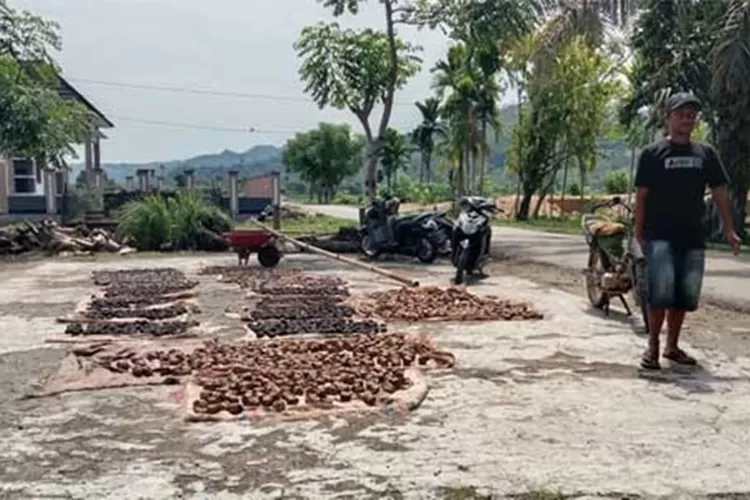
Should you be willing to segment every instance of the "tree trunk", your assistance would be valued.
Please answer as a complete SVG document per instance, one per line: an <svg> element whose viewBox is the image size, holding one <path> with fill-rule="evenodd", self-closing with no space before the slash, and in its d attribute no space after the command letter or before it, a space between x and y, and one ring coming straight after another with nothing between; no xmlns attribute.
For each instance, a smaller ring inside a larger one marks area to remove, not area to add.
<svg viewBox="0 0 750 500"><path fill-rule="evenodd" d="M386 31L388 39L389 57L388 85L383 100L383 109L378 129L378 133L375 146L371 151L366 164L365 175L365 194L371 201L377 194L377 173L378 153L386 133L393 109L395 89L398 77L398 57L395 26L393 15L393 0L383 0L383 4L385 12L386 24Z"/></svg>
<svg viewBox="0 0 750 500"><path fill-rule="evenodd" d="M463 149L462 149L459 156L459 161L458 170L455 177L456 188L456 192L459 197L464 195L464 186L465 176L464 178L465 170L465 155Z"/></svg>
<svg viewBox="0 0 750 500"><path fill-rule="evenodd" d="M561 203L561 211L564 204L567 187L567 182L569 167L569 162L567 158L565 158L563 166L563 177L562 184L561 199L560 197Z"/></svg>
<svg viewBox="0 0 750 500"><path fill-rule="evenodd" d="M531 184L524 182L523 189L523 194L519 208L515 218L518 220L528 220L531 204L532 198L534 194L535 190Z"/></svg>
<svg viewBox="0 0 750 500"><path fill-rule="evenodd" d="M484 197L485 174L487 167L487 160L488 156L486 153L485 149L487 134L487 123L483 120L481 130L482 138L480 154L480 165L479 194Z"/></svg>
<svg viewBox="0 0 750 500"><path fill-rule="evenodd" d="M633 184L634 180L634 174L636 162L636 149L633 145L631 148L630 170L629 173L628 188L628 192L627 203L630 204L632 199L632 195L634 186Z"/></svg>
<svg viewBox="0 0 750 500"><path fill-rule="evenodd" d="M376 197L377 193L377 174L379 145L377 137L374 141L368 144L368 150L365 165L365 196L370 200Z"/></svg>
<svg viewBox="0 0 750 500"><path fill-rule="evenodd" d="M421 154L421 160L419 170L419 181L420 185L424 183L425 163L425 154L423 151Z"/></svg>
<svg viewBox="0 0 750 500"><path fill-rule="evenodd" d="M521 173L518 174L518 179L516 187L516 193L514 205L514 215L518 220L519 210L519 205L521 196L522 184Z"/></svg>
<svg viewBox="0 0 750 500"><path fill-rule="evenodd" d="M585 170L582 164L579 163L579 167L580 189L580 200L582 204L585 199L585 183L586 181Z"/></svg>
<svg viewBox="0 0 750 500"><path fill-rule="evenodd" d="M431 160L432 152L428 150L425 155L425 170L426 180L427 184L432 182L431 173Z"/></svg>

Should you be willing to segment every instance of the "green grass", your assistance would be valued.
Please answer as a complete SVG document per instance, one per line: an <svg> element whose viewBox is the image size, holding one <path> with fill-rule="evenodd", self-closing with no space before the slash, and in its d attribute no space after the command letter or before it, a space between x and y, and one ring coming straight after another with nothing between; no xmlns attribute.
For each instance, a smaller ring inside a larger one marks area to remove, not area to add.
<svg viewBox="0 0 750 500"><path fill-rule="evenodd" d="M524 221L517 221L513 219L498 219L494 220L494 224L498 226L509 227L532 230L561 234L581 235L582 231L579 218L547 218L542 217L535 219L531 219ZM719 243L707 243L707 249L714 251L725 252L730 252L731 248L727 244ZM750 245L744 245L741 251L741 255L750 255Z"/></svg>
<svg viewBox="0 0 750 500"><path fill-rule="evenodd" d="M337 233L340 227L352 227L357 226L357 221L349 219L335 217L319 214L310 214L297 219L283 219L281 223L281 231L293 235L306 235L329 234ZM253 222L248 222L242 227L254 227ZM267 221L268 226L272 224L271 221Z"/></svg>
<svg viewBox="0 0 750 500"><path fill-rule="evenodd" d="M517 221L514 219L495 219L494 224L499 226L510 227L555 233L580 235L582 232L580 224L580 219L576 218L551 218L542 217L535 219L531 219L523 221Z"/></svg>

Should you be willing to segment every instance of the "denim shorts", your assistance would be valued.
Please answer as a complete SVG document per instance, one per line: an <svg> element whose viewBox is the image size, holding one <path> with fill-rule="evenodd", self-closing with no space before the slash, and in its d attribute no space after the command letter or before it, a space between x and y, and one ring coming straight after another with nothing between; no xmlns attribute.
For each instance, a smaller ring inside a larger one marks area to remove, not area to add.
<svg viewBox="0 0 750 500"><path fill-rule="evenodd" d="M687 311L695 311L698 307L701 291L705 265L705 250L698 248L686 249L677 247L668 241L660 240L651 240L646 242L646 246L644 250L647 266L648 292L648 305L654 309L675 309Z"/></svg>

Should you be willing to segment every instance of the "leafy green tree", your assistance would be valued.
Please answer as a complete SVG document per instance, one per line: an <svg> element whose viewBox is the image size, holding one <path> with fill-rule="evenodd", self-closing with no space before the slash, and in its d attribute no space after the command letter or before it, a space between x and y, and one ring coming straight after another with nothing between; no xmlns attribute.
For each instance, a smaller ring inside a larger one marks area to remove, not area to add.
<svg viewBox="0 0 750 500"><path fill-rule="evenodd" d="M74 186L79 189L84 189L88 187L87 182L86 175L86 171L81 171L75 178ZM102 171L101 174L102 178L102 182L106 190L107 189L119 189L119 186L116 181L110 179L105 171Z"/></svg>
<svg viewBox="0 0 750 500"><path fill-rule="evenodd" d="M597 140L603 132L610 104L618 92L611 61L592 47L584 36L569 37L566 44L559 48L552 67L547 66L536 68L530 73L527 84L528 101L522 110L523 118L514 136L511 157L515 157L509 167L520 175L523 195L516 213L516 218L523 219L530 217L532 196L538 193L536 214L544 199L554 186L557 174L563 168L563 182L565 186L568 160L576 160L579 172L579 185L583 188L586 176L596 167L597 151Z"/></svg>
<svg viewBox="0 0 750 500"><path fill-rule="evenodd" d="M380 163L386 182L388 192L393 192L393 182L396 178L399 172L407 169L411 163L411 159L412 149L407 138L396 130L390 128L386 131L385 138L385 144L381 151Z"/></svg>
<svg viewBox="0 0 750 500"><path fill-rule="evenodd" d="M606 174L605 181L605 189L608 194L620 194L630 192L630 180L627 172L623 170L618 170L616 171L611 171Z"/></svg>
<svg viewBox="0 0 750 500"><path fill-rule="evenodd" d="M446 59L438 61L433 69L435 75L433 84L438 96L443 102L443 116L447 124L448 137L442 148L454 162L455 173L453 177L457 195L461 196L466 193L470 179L470 166L472 158L475 158L479 148L479 137L474 107L478 97L476 68L472 64L469 48L465 43L455 43L449 49Z"/></svg>
<svg viewBox="0 0 750 500"><path fill-rule="evenodd" d="M365 167L366 194L370 197L375 196L377 189L377 161L392 114L395 91L403 87L411 76L418 72L421 61L416 55L418 49L397 37L395 28L398 24L408 22L415 7L411 5L398 6L398 0L381 0L385 16L385 30L381 32L370 29L359 30L343 29L336 23L305 27L295 47L299 57L303 60L300 70L300 75L306 84L306 90L321 108L328 106L351 111L361 123L367 142L367 157ZM346 13L357 14L362 0L317 0L327 7L332 8L334 16L339 17ZM376 103L382 105L382 113L378 124L374 129L370 122L370 116Z"/></svg>
<svg viewBox="0 0 750 500"><path fill-rule="evenodd" d="M361 137L353 135L349 125L321 123L318 128L307 132L296 134L294 138L288 141L283 153L283 163L289 170L297 173L303 181L310 186L309 195L317 194L319 202L329 202L336 194L339 187L344 180L358 171L361 160L364 143Z"/></svg>
<svg viewBox="0 0 750 500"><path fill-rule="evenodd" d="M440 119L441 110L439 99L431 97L422 102L414 103L420 112L422 121L412 132L412 143L416 146L420 153L421 157L421 163L419 175L419 180L420 184L425 181L429 183L432 179L431 170L433 154L435 150L435 142L436 136L444 135L445 129Z"/></svg>
<svg viewBox="0 0 750 500"><path fill-rule="evenodd" d="M595 170L597 157L597 141L604 131L605 123L608 116L609 105L619 89L617 81L608 77L613 64L604 54L591 48L583 37L574 37L561 49L553 77L554 81L559 82L558 90L562 95L565 117L561 148L572 155L578 163L580 186L585 187L586 176Z"/></svg>
<svg viewBox="0 0 750 500"><path fill-rule="evenodd" d="M23 11L19 12L8 6L5 0L0 0L0 151L50 161L59 166L63 165L63 156L74 154L71 144L81 141L87 132L91 118L85 108L72 100L64 100L58 93L57 68L49 52L61 48L57 25L42 18Z"/></svg>

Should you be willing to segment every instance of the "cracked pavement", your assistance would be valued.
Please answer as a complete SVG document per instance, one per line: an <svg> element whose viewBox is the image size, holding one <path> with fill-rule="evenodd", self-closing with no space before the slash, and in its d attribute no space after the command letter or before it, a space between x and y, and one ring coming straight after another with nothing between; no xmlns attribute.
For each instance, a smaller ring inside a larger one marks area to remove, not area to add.
<svg viewBox="0 0 750 500"><path fill-rule="evenodd" d="M505 274L491 277L471 287L474 292L531 302L547 316L540 322L416 323L393 326L391 330L430 332L439 346L454 353L458 361L454 370L428 373L430 392L422 405L408 416L335 417L277 423L186 423L179 418L172 387L127 388L80 392L39 399L20 399L41 378L58 368L65 346L46 344L44 338L63 329L54 318L71 311L77 302L92 290L90 271L95 268L173 266L194 274L202 264L232 264L235 260L225 255L87 261L55 260L3 267L0 271L0 460L0 498L480 498L484 495L521 495L542 491L588 496L698 496L750 490L750 475L745 474L750 443L750 358L707 345L687 345L703 365L700 369L666 367L661 374L644 375L636 367L645 340L626 322L607 319L590 311L581 297ZM240 301L236 288L201 275L199 302L204 313L199 317L212 334L228 338L240 332L240 324L223 313ZM288 255L281 264L338 274L350 281L354 292L394 286L373 274L307 255ZM447 284L451 273L448 265L412 266L390 262L387 266L412 275L424 283Z"/></svg>

